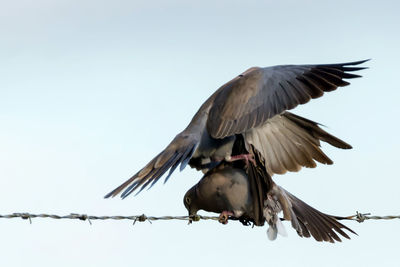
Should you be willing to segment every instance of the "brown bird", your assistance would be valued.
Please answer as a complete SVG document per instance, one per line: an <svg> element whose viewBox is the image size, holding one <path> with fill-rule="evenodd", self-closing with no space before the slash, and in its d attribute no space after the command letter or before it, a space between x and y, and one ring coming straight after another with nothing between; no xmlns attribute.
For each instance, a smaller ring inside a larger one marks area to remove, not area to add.
<svg viewBox="0 0 400 267"><path fill-rule="evenodd" d="M365 62L365 60L349 63L318 65L284 65L262 68L254 66L222 86L212 95L205 102L196 113L187 127L173 139L171 143L142 169L132 177L104 197L115 196L124 190L120 197L124 198L140 187L139 192L148 186L152 186L169 170L165 183L179 164L182 171L188 163L191 167L206 172L216 166L222 161L234 161L238 159L243 159L247 162L254 162L254 153L258 152L265 162L264 166L271 177L275 173L281 174L287 171L297 171L303 167L316 167L316 161L326 164L333 164L332 160L324 154L320 148L320 140L340 148L349 149L351 146L321 129L316 123L286 111L336 89L349 84L345 79L361 77L351 72L364 69L364 67L354 67ZM242 143L242 147L238 150L238 143Z"/></svg>
<svg viewBox="0 0 400 267"><path fill-rule="evenodd" d="M185 194L184 199L184 204L190 216L196 215L198 210L203 210L211 212L221 213L219 222L226 224L228 221L228 216L238 219L245 224L252 221L255 225L262 226L266 221L270 227L267 231L268 238L272 240L276 239L278 233L286 237L286 231L277 213L283 212L283 219L290 221L292 226L301 237L308 237L313 236L315 240L328 242L341 241L339 234L346 238L351 239L343 230L343 228L354 234L355 232L338 221L345 218L325 214L311 207L282 188L274 183L269 175L261 168L256 169L252 164L248 167L254 169L249 171L249 176L242 168L238 168L228 163L221 163L220 165L206 173L202 179ZM265 196L262 205L262 216L260 221L257 217L257 208L254 204L254 200L256 191L252 190L251 182L255 179L266 179L266 187L264 191Z"/></svg>

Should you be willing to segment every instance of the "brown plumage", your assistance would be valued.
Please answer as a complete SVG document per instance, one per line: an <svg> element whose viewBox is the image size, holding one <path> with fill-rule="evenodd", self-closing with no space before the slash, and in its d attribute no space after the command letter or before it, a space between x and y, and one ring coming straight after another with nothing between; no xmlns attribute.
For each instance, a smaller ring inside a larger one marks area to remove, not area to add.
<svg viewBox="0 0 400 267"><path fill-rule="evenodd" d="M241 168L236 167L231 164L222 163L217 167L205 174L203 178L185 194L184 203L190 215L196 215L198 210L203 210L220 213L228 211L234 214L233 216L239 219L243 222L252 222L258 226L262 226L266 221L269 226L267 233L270 240L276 239L278 233L285 235L286 233L279 217L278 213L282 212L284 220L290 221L292 226L301 237L308 237L312 236L315 240L330 242L341 241L339 235L349 239L351 238L343 230L356 234L353 230L337 221L344 218L325 214L313 208L274 183L268 174L265 169L249 166L248 174ZM261 190L252 184L255 181L265 181L264 186ZM262 202L258 199L260 196L260 192L265 195L261 195ZM260 214L259 208L263 213Z"/></svg>
<svg viewBox="0 0 400 267"><path fill-rule="evenodd" d="M324 65L286 65L263 68L251 68L222 86L202 105L185 130L178 134L170 144L141 170L121 185L104 197L115 196L125 190L120 196L124 198L137 189L143 190L146 186L152 186L169 170L166 181L179 164L181 170L188 164L192 167L206 172L220 162L231 158L237 138L243 138L247 149L251 146L265 159L267 171L271 175L288 171L297 171L302 167L316 167L315 160L328 165L333 163L320 149L320 141L327 142L337 147L347 149L352 147L348 144L322 130L316 123L295 115L286 111L335 89L350 84L344 80L359 77L351 72L364 69L364 67L353 67L366 61Z"/></svg>

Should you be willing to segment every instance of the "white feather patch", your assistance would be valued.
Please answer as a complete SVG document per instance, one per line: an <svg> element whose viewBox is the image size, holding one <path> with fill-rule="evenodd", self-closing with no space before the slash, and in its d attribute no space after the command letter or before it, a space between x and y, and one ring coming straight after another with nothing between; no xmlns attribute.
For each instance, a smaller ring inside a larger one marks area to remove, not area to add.
<svg viewBox="0 0 400 267"><path fill-rule="evenodd" d="M277 238L277 234L278 232L276 228L272 226L270 226L267 231L267 233L268 239L272 241L276 239Z"/></svg>
<svg viewBox="0 0 400 267"><path fill-rule="evenodd" d="M277 230L278 234L284 237L287 237L288 235L284 226L280 219L278 218L277 222L276 223Z"/></svg>

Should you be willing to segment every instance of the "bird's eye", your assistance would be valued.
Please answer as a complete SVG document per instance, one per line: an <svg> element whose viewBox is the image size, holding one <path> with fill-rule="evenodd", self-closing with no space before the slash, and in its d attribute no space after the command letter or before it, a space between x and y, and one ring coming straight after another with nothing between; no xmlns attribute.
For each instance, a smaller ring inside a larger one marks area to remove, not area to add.
<svg viewBox="0 0 400 267"><path fill-rule="evenodd" d="M191 202L191 200L188 196L187 198L186 196L185 201L189 206Z"/></svg>

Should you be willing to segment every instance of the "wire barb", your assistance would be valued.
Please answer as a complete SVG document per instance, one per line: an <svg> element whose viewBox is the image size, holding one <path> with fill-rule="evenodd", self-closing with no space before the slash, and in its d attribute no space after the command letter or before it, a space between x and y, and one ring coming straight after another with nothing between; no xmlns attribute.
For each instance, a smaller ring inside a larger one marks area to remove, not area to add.
<svg viewBox="0 0 400 267"><path fill-rule="evenodd" d="M68 215L63 216L51 214L46 214L16 213L11 213L13 214L0 215L0 219L3 218L7 219L20 218L24 220L29 220L30 224L32 224L32 218L40 218L63 219L72 219L84 221L88 221L91 226L93 220L129 220L133 221L133 226L137 222L143 222L147 221L149 222L163 220L161 221L170 220L184 220L189 222L189 224L194 221L207 220L213 220L218 221L219 217L215 216L210 216L196 215L195 217L191 216L162 216L158 217L152 216L147 216L144 214L140 215L126 216L97 216L84 214L72 213ZM361 213L357 211L355 215L340 218L343 220L352 220L361 223L367 220L385 220L400 219L400 215L394 216L391 215L387 216L373 216L369 213ZM233 217L229 217L230 220L239 220Z"/></svg>

